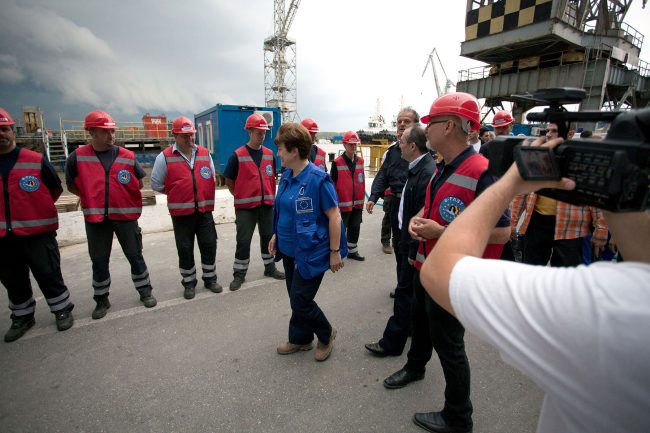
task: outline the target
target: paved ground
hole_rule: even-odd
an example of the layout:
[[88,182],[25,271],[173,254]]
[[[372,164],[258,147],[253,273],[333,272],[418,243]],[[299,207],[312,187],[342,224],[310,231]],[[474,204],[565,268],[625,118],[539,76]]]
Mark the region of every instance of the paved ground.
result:
[[[380,382],[403,365],[406,357],[377,359],[367,354],[362,345],[380,337],[393,305],[387,294],[395,281],[393,256],[383,254],[378,241],[381,212],[365,216],[359,250],[368,257],[365,263],[348,262],[341,273],[327,275],[316,300],[339,332],[331,359],[321,364],[314,361],[312,351],[283,357],[275,354],[275,346],[285,339],[290,309],[284,283],[264,278],[259,252],[254,254],[247,281],[240,291],[214,295],[201,288],[194,300],[183,300],[172,232],[144,235],[144,254],[151,273],[158,306],[147,310],[141,305],[130,280],[130,271],[116,242],[113,249],[111,307],[106,318],[93,322],[90,266],[85,243],[61,249],[63,272],[75,305],[75,327],[59,334],[38,289],[37,325],[20,340],[10,344],[0,343],[0,430],[5,432],[420,432],[410,419],[415,411],[438,410],[442,405],[444,381],[437,359],[432,360],[425,379],[400,390],[386,391]],[[534,432],[543,394],[532,382],[502,362],[496,351],[470,334],[466,338],[472,373],[475,432]],[[234,223],[217,226],[219,236],[217,269],[221,284],[228,286],[234,252]],[[10,325],[5,295],[0,298],[0,332]]]

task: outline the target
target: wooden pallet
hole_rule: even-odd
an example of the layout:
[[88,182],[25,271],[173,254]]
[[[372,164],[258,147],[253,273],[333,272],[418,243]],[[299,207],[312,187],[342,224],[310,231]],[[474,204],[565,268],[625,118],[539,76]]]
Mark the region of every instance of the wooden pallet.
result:
[[141,191],[142,195],[142,198],[143,206],[154,205],[156,204],[156,199],[155,194],[153,190],[143,190]]
[[55,206],[58,212],[70,212],[78,210],[80,201],[79,197],[72,195],[63,195],[56,201]]

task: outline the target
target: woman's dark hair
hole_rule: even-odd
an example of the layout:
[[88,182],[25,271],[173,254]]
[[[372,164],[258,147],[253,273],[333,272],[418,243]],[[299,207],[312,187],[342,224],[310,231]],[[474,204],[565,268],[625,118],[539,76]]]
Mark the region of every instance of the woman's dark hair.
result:
[[286,150],[290,152],[296,147],[298,150],[299,157],[304,160],[309,158],[312,144],[311,136],[305,127],[298,123],[285,123],[280,128],[274,141],[277,146],[284,144]]

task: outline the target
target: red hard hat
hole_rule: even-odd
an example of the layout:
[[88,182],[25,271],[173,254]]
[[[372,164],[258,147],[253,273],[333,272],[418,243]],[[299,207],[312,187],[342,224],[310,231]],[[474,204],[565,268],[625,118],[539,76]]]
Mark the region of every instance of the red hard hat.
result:
[[495,127],[501,127],[506,126],[514,122],[514,118],[512,116],[509,111],[501,110],[503,111],[498,111],[494,116],[492,122],[492,126]]
[[360,143],[360,139],[357,133],[353,131],[349,131],[344,134],[343,141],[343,143],[350,144],[358,144]]
[[12,117],[4,108],[0,107],[0,126],[4,126],[13,125],[16,123]]
[[422,117],[421,122],[425,124],[429,123],[431,117],[441,115],[453,115],[461,117],[467,120],[471,123],[471,130],[480,130],[480,107],[477,98],[470,94],[462,92],[455,92],[453,93],[445,94],[434,101],[429,111],[429,114]]
[[300,122],[310,133],[318,133],[319,131],[319,127],[316,121],[310,118],[306,118]]
[[265,130],[269,130],[268,124],[264,117],[258,114],[253,114],[248,117],[246,121],[245,128],[247,130],[252,128],[256,129]]
[[196,132],[193,122],[189,118],[182,116],[180,116],[173,121],[172,128],[172,133],[185,134],[192,134]]
[[110,115],[103,111],[97,110],[91,112],[86,116],[84,124],[84,130],[90,130],[90,128],[111,129],[115,129],[116,125],[114,121]]

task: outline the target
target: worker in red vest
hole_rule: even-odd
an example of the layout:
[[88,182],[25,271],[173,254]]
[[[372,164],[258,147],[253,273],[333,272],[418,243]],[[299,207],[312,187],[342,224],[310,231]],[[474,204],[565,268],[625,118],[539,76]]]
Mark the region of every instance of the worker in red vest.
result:
[[17,147],[15,141],[15,121],[5,109],[0,108],[0,280],[7,290],[12,323],[4,338],[5,342],[12,342],[23,336],[35,323],[35,304],[29,275],[30,271],[37,282],[55,319],[58,330],[63,331],[73,326],[72,304],[61,273],[59,252],[56,236],[58,225],[57,211],[54,204],[63,191],[60,180],[54,169],[42,154]]
[[131,278],[143,304],[149,309],[158,303],[153,295],[148,270],[142,254],[142,233],[137,221],[142,211],[142,199],[140,190],[143,186],[142,178],[146,175],[137,162],[134,153],[124,148],[115,145],[115,123],[109,114],[103,111],[92,111],[85,117],[84,128],[90,134],[90,143],[81,146],[69,155],[65,168],[68,191],[80,197],[85,223],[89,254],[92,262],[92,283],[96,305],[92,315],[92,319],[99,319],[105,316],[111,305],[108,298],[111,281],[109,270],[109,264],[113,238],[115,234],[131,267]]
[[319,131],[319,127],[316,121],[310,118],[306,118],[300,122],[308,131],[310,133],[312,144],[309,156],[309,161],[324,171],[327,171],[326,162],[326,154],[324,150],[320,148],[316,145],[316,136]]
[[363,158],[356,153],[357,146],[360,142],[359,136],[353,131],[349,131],[344,134],[343,141],[345,152],[334,160],[330,174],[335,185],[339,201],[339,207],[346,231],[348,250],[348,259],[364,261],[365,257],[361,256],[358,251],[358,242],[365,198],[365,186],[364,163]]
[[266,132],[269,128],[265,118],[258,114],[252,114],[246,119],[245,128],[249,135],[249,140],[245,145],[238,148],[229,159],[224,172],[228,189],[233,194],[236,218],[236,249],[233,270],[233,280],[228,288],[233,291],[239,289],[245,280],[250,260],[250,245],[256,225],[258,226],[262,259],[265,267],[264,275],[280,280],[285,280],[285,274],[276,269],[274,258],[268,251],[268,245],[272,236],[273,210],[276,188],[276,177],[275,162],[273,152],[263,145]]
[[172,132],[176,142],[157,156],[151,173],[152,189],[167,194],[167,204],[172,220],[176,245],[179,257],[179,266],[185,299],[194,299],[197,282],[194,255],[194,238],[196,237],[201,256],[202,277],[205,288],[215,293],[220,293],[223,289],[217,281],[216,267],[217,235],[212,213],[214,208],[215,190],[215,173],[213,161],[207,148],[194,144],[196,130],[192,121],[182,115],[172,122]]

